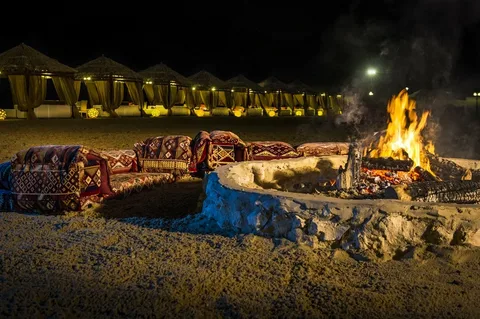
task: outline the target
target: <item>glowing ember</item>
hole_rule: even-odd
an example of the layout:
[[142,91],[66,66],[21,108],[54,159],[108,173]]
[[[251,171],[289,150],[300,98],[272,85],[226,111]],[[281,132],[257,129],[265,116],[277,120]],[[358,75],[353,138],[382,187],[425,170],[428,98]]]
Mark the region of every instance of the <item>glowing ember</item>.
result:
[[428,158],[426,157],[425,150],[434,154],[434,147],[432,141],[424,145],[421,132],[426,125],[429,112],[424,112],[419,120],[416,111],[416,106],[415,101],[409,99],[408,95],[406,90],[402,90],[398,96],[393,96],[389,103],[387,108],[390,118],[385,136],[381,137],[377,146],[370,153],[370,157],[382,157],[403,160],[410,158],[414,163],[413,167],[419,166],[425,170],[431,172]]

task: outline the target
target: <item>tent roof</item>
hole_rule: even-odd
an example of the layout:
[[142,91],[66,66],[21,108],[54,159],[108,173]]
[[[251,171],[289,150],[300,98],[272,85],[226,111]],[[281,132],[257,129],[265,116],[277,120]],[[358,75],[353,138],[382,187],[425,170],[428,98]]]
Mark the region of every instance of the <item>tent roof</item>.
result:
[[76,75],[77,79],[91,78],[93,80],[106,80],[111,78],[115,80],[119,80],[135,82],[143,82],[143,79],[141,75],[127,67],[113,60],[102,55],[102,56],[98,58],[85,63],[77,68],[78,72]]
[[166,65],[162,63],[155,65],[150,67],[138,73],[146,80],[154,82],[156,84],[168,84],[174,81],[176,85],[183,86],[189,86],[193,83],[186,77],[175,71]]
[[280,90],[284,91],[288,91],[290,90],[289,86],[275,77],[273,76],[272,76],[259,83],[259,85],[268,91],[276,91]]
[[189,77],[190,81],[191,81],[193,86],[195,86],[206,89],[210,89],[214,87],[221,90],[228,89],[228,86],[229,87],[227,83],[221,80],[210,73],[204,70],[201,71]]
[[288,84],[290,88],[293,92],[302,93],[315,93],[316,91],[311,87],[299,80],[296,80]]
[[237,88],[241,88],[248,89],[259,92],[264,90],[261,86],[245,77],[244,75],[240,74],[226,81],[226,82],[231,89]]
[[27,74],[36,75],[73,75],[76,71],[75,69],[65,65],[49,57],[27,45],[23,43],[15,47],[0,54],[0,72],[4,74],[19,75]]

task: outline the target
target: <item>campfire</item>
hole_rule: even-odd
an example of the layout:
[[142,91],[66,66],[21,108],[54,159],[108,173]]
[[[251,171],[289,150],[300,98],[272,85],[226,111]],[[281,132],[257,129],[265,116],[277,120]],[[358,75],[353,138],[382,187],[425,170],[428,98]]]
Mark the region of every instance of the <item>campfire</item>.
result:
[[417,113],[415,101],[409,99],[407,91],[403,90],[389,101],[387,109],[389,114],[387,129],[371,138],[351,145],[347,163],[344,167],[340,167],[336,180],[319,183],[314,192],[343,198],[370,199],[385,198],[427,202],[462,203],[480,203],[480,171],[466,169],[449,160],[441,158],[435,154],[433,141],[424,141],[421,131],[425,128],[430,112],[425,112],[419,117]]

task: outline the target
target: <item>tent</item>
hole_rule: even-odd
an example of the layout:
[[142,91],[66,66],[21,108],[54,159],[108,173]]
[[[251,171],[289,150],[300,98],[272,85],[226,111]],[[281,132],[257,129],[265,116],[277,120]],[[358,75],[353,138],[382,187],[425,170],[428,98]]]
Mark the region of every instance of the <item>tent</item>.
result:
[[72,115],[77,118],[81,118],[76,105],[78,94],[75,90],[74,81],[74,75],[77,71],[49,57],[27,45],[23,43],[0,54],[0,76],[8,77],[12,94],[12,99],[20,111],[27,112],[27,119],[36,119],[34,109],[40,106],[45,100],[46,96],[47,80],[52,79],[59,99],[64,101],[72,107]]
[[261,86],[245,77],[244,75],[240,74],[226,81],[226,82],[231,90],[233,96],[233,100],[234,106],[242,106],[246,108],[253,106],[262,106],[261,100],[258,95],[263,95],[264,90]]
[[295,80],[289,84],[289,88],[293,95],[293,102],[295,106],[300,106],[304,108],[307,113],[308,108],[314,110],[318,108],[317,97],[316,90],[299,80]]
[[143,80],[142,76],[129,68],[113,60],[102,55],[102,56],[86,63],[77,68],[78,72],[75,76],[76,84],[79,92],[82,80],[86,85],[91,105],[102,105],[103,111],[108,112],[111,117],[119,117],[115,110],[120,106],[124,98],[124,89],[126,84],[130,96],[135,104],[139,106],[141,114],[143,115],[143,103],[144,101],[142,87]]
[[189,79],[192,83],[192,99],[191,103],[193,107],[197,107],[202,104],[206,106],[208,110],[213,110],[215,107],[220,106],[231,108],[231,100],[230,91],[227,83],[221,80],[212,74],[204,70],[203,70],[189,77]]
[[290,92],[290,87],[286,84],[275,77],[271,76],[258,84],[265,89],[265,96],[264,103],[265,107],[273,107],[280,111],[282,107],[288,106],[291,110],[294,107],[292,94]]
[[191,87],[192,83],[189,79],[175,71],[163,63],[160,63],[138,73],[144,78],[144,85],[143,87],[149,103],[155,105],[162,105],[167,109],[171,109],[176,104],[184,104],[186,100],[186,96],[187,88]]

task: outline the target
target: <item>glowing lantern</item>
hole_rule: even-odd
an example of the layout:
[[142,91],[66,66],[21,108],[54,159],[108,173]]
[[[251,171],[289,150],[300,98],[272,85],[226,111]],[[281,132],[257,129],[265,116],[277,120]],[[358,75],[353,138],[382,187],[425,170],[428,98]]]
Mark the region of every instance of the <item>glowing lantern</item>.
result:
[[270,117],[274,117],[275,115],[275,111],[271,110],[269,111],[268,112],[268,116]]
[[339,114],[341,115],[343,113],[342,110],[339,110]]
[[295,112],[295,116],[302,116],[302,111],[298,110],[296,111]]
[[205,114],[204,110],[200,109],[196,111],[197,116],[199,117],[203,117]]
[[151,116],[154,117],[159,117],[161,113],[162,112],[158,109],[153,109],[151,113]]
[[242,112],[239,110],[234,110],[233,113],[235,117],[241,117],[242,116]]
[[4,109],[0,109],[0,120],[5,120],[7,116],[6,111]]
[[99,116],[99,112],[98,110],[94,108],[90,108],[87,112],[88,117],[91,118],[97,118]]
[[317,112],[318,117],[319,116],[323,116],[324,114],[324,110],[322,109],[318,109]]

